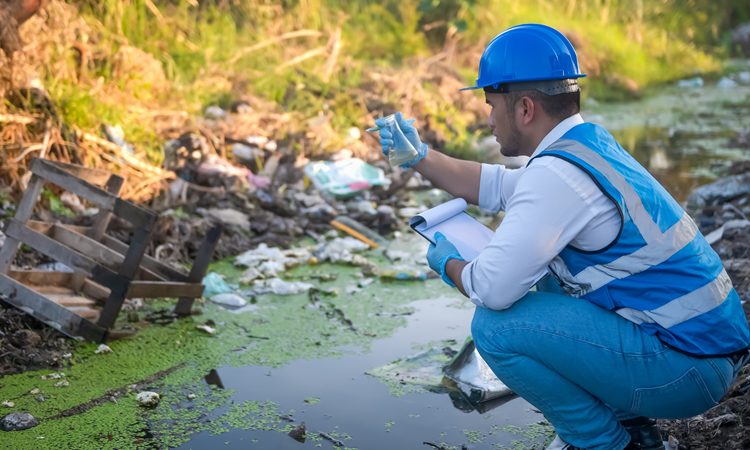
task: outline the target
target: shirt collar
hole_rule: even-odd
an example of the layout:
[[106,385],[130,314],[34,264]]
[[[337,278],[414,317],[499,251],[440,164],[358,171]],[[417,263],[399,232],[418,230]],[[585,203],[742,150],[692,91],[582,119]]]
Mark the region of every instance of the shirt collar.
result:
[[537,156],[542,151],[558,140],[572,128],[585,122],[579,112],[577,113],[563,120],[559,123],[541,140],[531,157]]

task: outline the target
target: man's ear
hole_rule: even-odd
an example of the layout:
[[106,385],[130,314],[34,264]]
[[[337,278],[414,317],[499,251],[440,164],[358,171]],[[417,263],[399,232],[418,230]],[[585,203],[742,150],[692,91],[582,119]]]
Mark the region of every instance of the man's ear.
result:
[[527,96],[523,96],[517,104],[516,112],[519,123],[527,125],[533,121],[537,113],[534,102],[531,98]]

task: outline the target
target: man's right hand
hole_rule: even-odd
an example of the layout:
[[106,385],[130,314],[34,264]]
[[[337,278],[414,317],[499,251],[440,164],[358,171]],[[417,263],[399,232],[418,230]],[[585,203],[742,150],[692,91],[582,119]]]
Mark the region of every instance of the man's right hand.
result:
[[[417,156],[411,160],[399,166],[403,168],[411,168],[427,156],[428,148],[426,144],[422,143],[417,130],[413,125],[414,119],[404,119],[401,113],[397,112],[395,116],[404,138],[417,150]],[[403,142],[403,139],[394,139],[392,130],[388,128],[382,118],[375,121],[376,125],[380,128],[380,142],[382,151],[385,157],[388,158],[388,152],[393,149],[396,142]],[[395,148],[396,151],[408,149]]]

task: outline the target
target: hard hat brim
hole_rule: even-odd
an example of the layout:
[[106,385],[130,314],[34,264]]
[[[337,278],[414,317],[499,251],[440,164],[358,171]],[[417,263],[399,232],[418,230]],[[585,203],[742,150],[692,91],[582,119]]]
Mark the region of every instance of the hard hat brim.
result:
[[[495,83],[498,84],[510,84],[530,82],[537,81],[554,81],[554,79],[545,78],[541,79],[532,79],[516,80],[512,80],[502,83]],[[470,86],[458,89],[460,91],[482,89],[490,85],[483,86],[481,85],[473,85],[475,86]],[[574,79],[583,78],[587,76],[587,74],[574,74],[576,75],[567,76],[563,78],[560,78],[560,80],[569,79]]]

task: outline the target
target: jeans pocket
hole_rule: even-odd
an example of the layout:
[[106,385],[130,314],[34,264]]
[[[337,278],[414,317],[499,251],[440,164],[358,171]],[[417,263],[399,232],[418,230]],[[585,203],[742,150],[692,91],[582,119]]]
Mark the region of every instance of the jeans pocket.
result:
[[645,388],[638,388],[634,390],[631,406],[631,412],[643,416],[655,418],[683,418],[697,415],[718,404],[719,399],[715,399],[710,392],[699,371],[695,367],[691,367],[681,376],[675,380],[660,386]]

